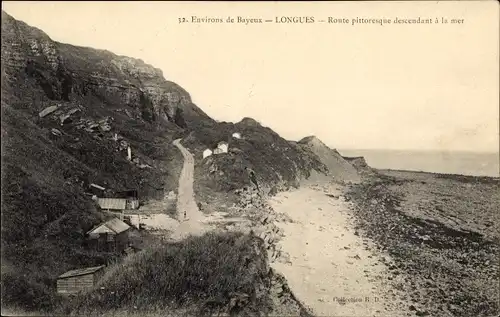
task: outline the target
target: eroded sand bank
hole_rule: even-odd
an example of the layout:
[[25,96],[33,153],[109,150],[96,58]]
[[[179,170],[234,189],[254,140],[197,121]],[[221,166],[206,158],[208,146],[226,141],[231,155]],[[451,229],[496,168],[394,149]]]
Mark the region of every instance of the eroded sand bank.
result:
[[341,188],[334,185],[304,187],[294,191],[281,193],[269,201],[275,211],[286,213],[295,222],[276,224],[285,231],[285,237],[279,242],[284,250],[290,254],[291,264],[273,263],[273,267],[285,276],[296,296],[318,316],[399,316],[402,312],[397,309],[401,304],[397,299],[395,290],[390,289],[385,273],[387,269],[379,260],[382,255],[373,254],[370,242],[358,236],[350,224],[350,215],[348,203],[339,198],[330,197],[326,194],[337,196],[341,195]]

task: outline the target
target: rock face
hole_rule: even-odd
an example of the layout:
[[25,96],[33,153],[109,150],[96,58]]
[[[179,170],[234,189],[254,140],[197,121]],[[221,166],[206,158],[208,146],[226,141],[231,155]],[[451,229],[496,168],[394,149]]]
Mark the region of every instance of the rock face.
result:
[[331,149],[315,136],[308,136],[299,141],[300,145],[312,151],[328,169],[330,175],[334,177],[336,180],[358,182],[360,181],[360,176],[354,166],[348,161],[343,158],[335,149]]
[[367,163],[364,157],[342,157],[347,161],[351,163],[356,169],[356,170],[362,174],[374,174],[375,170],[370,167]]
[[38,86],[49,100],[77,101],[90,96],[122,106],[130,107],[132,111],[138,113],[142,119],[149,122],[168,121],[184,127],[198,117],[211,121],[211,119],[192,103],[190,96],[185,90],[176,84],[165,80],[161,70],[145,63],[141,60],[123,56],[119,56],[107,51],[74,46],[53,41],[43,32],[14,19],[2,11],[2,72],[6,79],[6,84],[14,84],[24,76],[36,79]]

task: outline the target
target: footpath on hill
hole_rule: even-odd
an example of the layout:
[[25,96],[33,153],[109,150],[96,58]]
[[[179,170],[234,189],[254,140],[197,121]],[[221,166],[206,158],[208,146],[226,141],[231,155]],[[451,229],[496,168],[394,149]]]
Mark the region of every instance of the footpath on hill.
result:
[[176,139],[173,143],[181,152],[184,158],[184,164],[180,175],[179,182],[177,200],[177,214],[180,224],[170,238],[176,240],[180,240],[190,235],[200,235],[209,230],[209,226],[206,223],[205,215],[200,211],[195,201],[193,186],[194,164],[194,156],[180,143],[180,139]]

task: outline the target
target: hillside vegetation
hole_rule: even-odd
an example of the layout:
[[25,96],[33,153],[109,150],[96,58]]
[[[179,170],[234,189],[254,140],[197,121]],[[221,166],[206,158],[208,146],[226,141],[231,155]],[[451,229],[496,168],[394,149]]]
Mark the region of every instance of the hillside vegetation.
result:
[[[306,179],[310,176],[312,171],[323,174],[327,173],[326,167],[314,154],[293,143],[286,140],[268,127],[264,127],[254,120],[249,118],[245,118],[236,124],[226,122],[215,124],[210,128],[197,128],[186,138],[184,142],[194,155],[196,160],[195,175],[195,188],[201,199],[206,198],[203,194],[208,191],[221,192],[225,193],[248,186],[253,186],[245,168],[253,169],[257,182],[264,188],[269,188],[276,185],[299,186],[301,180]],[[202,151],[208,148],[213,150],[221,140],[228,143],[229,150],[226,154],[213,155],[205,159],[202,158]],[[240,139],[232,137],[232,134],[237,132],[241,135]]]
[[[183,157],[170,142],[184,131],[174,121],[175,117],[164,119],[152,116],[155,112],[154,94],[147,94],[158,80],[158,95],[171,91],[184,93],[178,86],[147,76],[156,74],[152,67],[129,65],[129,60],[104,51],[75,47],[55,42],[42,32],[14,19],[2,12],[2,272],[2,304],[29,309],[51,308],[55,301],[55,278],[66,270],[104,263],[116,255],[96,253],[84,248],[85,233],[105,218],[86,192],[90,183],[98,184],[111,191],[138,188],[142,199],[162,196],[164,191],[176,189]],[[38,113],[52,106],[58,106],[57,110],[43,117]],[[134,162],[126,160],[126,145],[131,145]],[[157,106],[171,111],[167,100]]]
[[[243,173],[245,166],[253,169],[260,184],[265,188],[280,184],[296,186],[313,172],[327,175],[328,169],[314,153],[294,142],[287,141],[270,129],[249,118],[237,123],[218,123],[194,104],[185,89],[163,77],[162,72],[141,60],[117,55],[107,51],[55,42],[45,33],[2,12],[2,93],[1,98],[2,130],[2,305],[29,310],[52,309],[58,302],[55,286],[56,277],[70,269],[109,262],[118,255],[94,252],[84,248],[85,232],[106,218],[87,193],[92,183],[105,187],[108,195],[120,190],[137,189],[141,200],[161,199],[166,192],[176,190],[183,161],[181,153],[171,144],[174,139],[180,138],[196,157],[195,187],[198,195],[224,193],[250,184],[249,178]],[[212,148],[221,140],[229,141],[230,153],[201,160],[201,151],[208,147]],[[197,249],[195,241],[168,251],[155,250],[154,256],[170,258],[176,252],[182,257],[185,247]],[[241,268],[239,262],[227,262],[215,276],[223,276]],[[224,284],[212,294],[231,289],[232,285]],[[118,275],[113,285],[126,288]],[[242,139],[230,138],[233,132],[241,133]],[[127,159],[127,147],[132,151],[132,160]],[[151,278],[151,271],[146,271],[141,278]],[[230,270],[228,264],[238,266]],[[197,292],[185,296],[199,296]]]
[[65,313],[98,315],[104,311],[126,310],[132,308],[145,313],[173,309],[186,309],[197,315],[205,315],[222,311],[231,313],[259,315],[259,311],[264,315],[271,310],[271,302],[265,287],[270,283],[269,269],[266,263],[261,241],[255,237],[235,233],[226,235],[208,234],[202,237],[193,237],[179,243],[160,245],[136,254],[106,274],[98,286],[99,290],[87,294],[68,304],[65,309]]

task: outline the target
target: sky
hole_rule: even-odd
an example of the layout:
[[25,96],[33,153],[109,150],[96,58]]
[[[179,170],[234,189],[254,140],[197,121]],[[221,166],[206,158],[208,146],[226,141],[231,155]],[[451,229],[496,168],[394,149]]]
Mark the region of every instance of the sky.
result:
[[[54,40],[75,45],[104,49],[123,55],[138,58],[161,69],[166,79],[178,83],[190,93],[194,102],[208,114],[219,121],[238,121],[244,117],[252,117],[292,141],[314,134],[328,145],[340,149],[406,149],[452,151],[499,152],[499,11],[497,1],[465,2],[285,2],[182,2],[24,2],[2,2],[3,10],[14,17],[43,30]],[[180,16],[190,20],[192,16],[222,18],[233,17],[273,19],[288,16],[313,16],[316,23],[299,24],[281,23],[231,23],[179,23]],[[433,19],[465,19],[462,24],[351,24],[353,18],[393,18]],[[327,17],[350,19],[350,24],[318,23]]]

